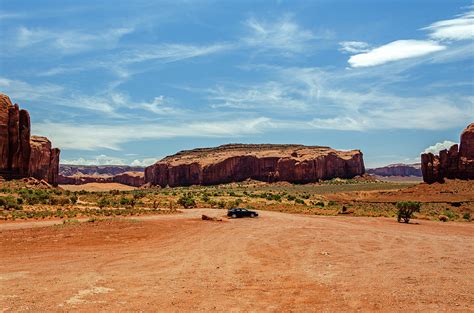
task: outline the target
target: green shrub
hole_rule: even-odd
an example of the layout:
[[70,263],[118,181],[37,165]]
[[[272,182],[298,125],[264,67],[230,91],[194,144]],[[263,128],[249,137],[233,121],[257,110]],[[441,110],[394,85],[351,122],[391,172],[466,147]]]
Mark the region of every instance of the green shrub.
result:
[[463,219],[468,220],[466,221],[471,221],[471,213],[469,212],[465,212],[463,215]]
[[0,197],[0,206],[4,206],[2,207],[6,210],[12,210],[10,209],[18,210],[22,209],[21,205],[19,204],[17,199],[15,197],[11,196],[7,196],[5,197]]
[[78,196],[76,194],[72,194],[74,195],[70,196],[69,200],[73,205],[77,203],[78,199]]
[[104,197],[102,197],[102,199],[101,197],[97,203],[97,206],[102,209],[102,208],[106,207],[110,205],[110,203],[108,199]]
[[302,199],[295,198],[297,199],[294,200],[296,204],[305,204],[305,201]]
[[187,193],[185,194],[184,194],[179,198],[177,203],[183,207],[187,209],[188,208],[192,208],[196,206],[196,202],[195,202],[194,198],[191,193]]
[[66,205],[70,203],[70,199],[64,196],[52,196],[49,200],[50,204],[53,205]]
[[406,201],[402,201],[404,202],[397,202],[396,207],[398,208],[397,221],[400,222],[403,220],[404,223],[408,223],[412,216],[414,212],[420,212],[421,204],[418,202]]
[[206,203],[208,203],[210,200],[210,198],[207,193],[205,193],[201,196],[201,200]]

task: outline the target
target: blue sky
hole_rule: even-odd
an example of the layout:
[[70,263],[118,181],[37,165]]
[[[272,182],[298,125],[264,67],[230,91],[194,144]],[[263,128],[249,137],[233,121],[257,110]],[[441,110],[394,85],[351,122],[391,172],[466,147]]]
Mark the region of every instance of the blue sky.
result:
[[48,136],[62,151],[62,163],[146,165],[179,150],[230,143],[295,143],[330,146],[339,149],[362,149],[367,167],[399,162],[418,162],[420,152],[439,149],[459,140],[459,134],[468,123],[474,121],[474,7],[471,1],[203,1],[16,1],[0,0],[0,90],[31,112],[33,133]]

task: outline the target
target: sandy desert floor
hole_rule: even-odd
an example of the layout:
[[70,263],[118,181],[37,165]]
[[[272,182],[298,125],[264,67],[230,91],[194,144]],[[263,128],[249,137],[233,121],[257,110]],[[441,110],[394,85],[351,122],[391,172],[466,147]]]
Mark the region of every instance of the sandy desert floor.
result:
[[134,190],[138,188],[118,183],[86,183],[88,184],[78,185],[60,185],[61,188],[65,190],[74,191],[79,191],[83,190],[88,191],[96,191],[100,192],[103,191],[116,190],[125,191]]
[[45,222],[5,223],[0,225],[0,308],[3,312],[28,311],[77,311],[81,312],[104,311],[119,312],[142,311],[198,311],[253,312],[269,311],[292,312],[340,312],[344,311],[423,312],[452,311],[466,312],[474,310],[474,225],[470,223],[446,223],[421,221],[417,224],[399,224],[391,219],[382,218],[326,217],[264,212],[256,219],[225,219],[221,222],[201,221],[200,215],[221,216],[224,210],[193,209],[176,215],[142,217],[137,220],[115,220],[51,226],[52,221]]

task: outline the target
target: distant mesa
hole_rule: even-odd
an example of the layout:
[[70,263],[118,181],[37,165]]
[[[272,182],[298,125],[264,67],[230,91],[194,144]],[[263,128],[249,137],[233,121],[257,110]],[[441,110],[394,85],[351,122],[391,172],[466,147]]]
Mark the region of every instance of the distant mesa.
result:
[[421,155],[421,165],[423,176],[423,180],[428,183],[443,182],[445,178],[450,179],[474,179],[474,123],[472,123],[461,133],[460,145],[456,144],[452,146],[449,150],[445,149],[439,152],[439,155],[435,155],[431,153],[426,153]]
[[394,177],[392,176],[401,177],[422,177],[421,164],[417,163],[415,164],[393,164],[377,168],[367,169],[368,174],[380,176],[385,177]]
[[119,183],[131,186],[138,187],[144,184],[144,168],[142,167],[119,165],[93,166],[72,165],[60,164],[59,175],[59,179],[58,177],[59,184],[66,185],[80,185],[90,183]]
[[56,148],[51,148],[51,142],[45,137],[31,136],[30,118],[29,113],[25,110],[20,110],[17,104],[13,105],[9,97],[4,94],[0,94],[0,176],[6,179],[15,179],[29,177],[33,177],[47,182],[53,185],[57,185],[58,181],[58,174],[60,150]]
[[359,175],[363,175],[365,171],[362,152],[358,150],[344,151],[338,151],[328,147],[295,145],[261,144],[231,144],[212,148],[202,148],[181,152],[163,159],[145,169],[145,182],[151,185],[168,186],[213,185],[243,181],[247,179],[252,179],[267,182],[284,181],[294,183],[308,183],[335,178],[352,178]]

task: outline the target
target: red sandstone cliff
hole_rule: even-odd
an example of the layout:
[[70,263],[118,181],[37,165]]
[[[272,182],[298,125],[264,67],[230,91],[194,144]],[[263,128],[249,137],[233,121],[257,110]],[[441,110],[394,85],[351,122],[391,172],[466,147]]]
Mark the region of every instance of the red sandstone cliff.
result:
[[345,151],[337,151],[328,147],[307,146],[299,145],[256,145],[232,144],[213,148],[197,149],[180,152],[172,156],[167,157],[145,169],[145,182],[154,185],[167,186],[210,185],[242,181],[246,179],[252,179],[269,182],[284,181],[296,183],[304,183],[315,182],[321,179],[329,179],[337,177],[344,178],[351,178],[358,175],[362,175],[365,171],[362,154],[359,150]]
[[42,179],[56,186],[57,184],[59,165],[59,149],[52,149],[50,141],[44,137],[30,136],[30,120],[29,113],[25,110],[20,110],[17,104],[13,105],[8,96],[0,93],[0,176],[7,178],[11,178],[34,177],[38,179]]
[[449,150],[445,149],[441,151],[438,156],[431,153],[426,153],[421,155],[422,170],[423,176],[423,180],[428,183],[443,182],[445,178],[452,179],[456,178],[461,179],[474,179],[474,123],[472,123],[461,133],[460,146],[455,143]]

